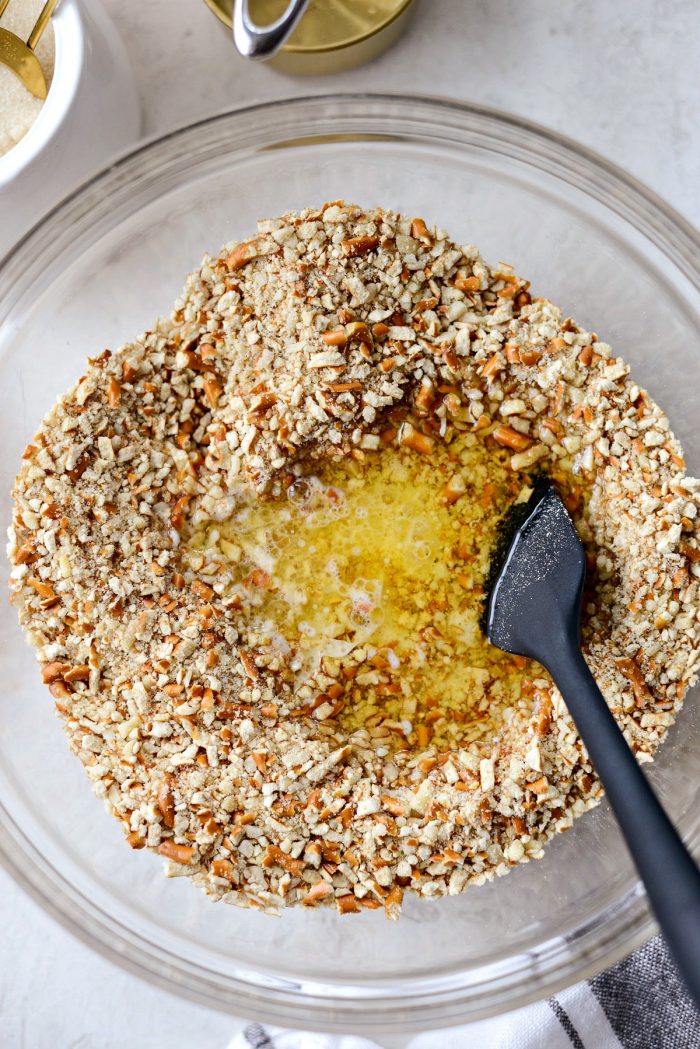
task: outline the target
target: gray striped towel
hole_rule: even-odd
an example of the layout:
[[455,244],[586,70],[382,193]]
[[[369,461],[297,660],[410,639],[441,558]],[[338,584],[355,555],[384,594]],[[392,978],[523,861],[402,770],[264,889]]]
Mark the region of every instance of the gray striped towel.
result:
[[[663,940],[657,936],[623,961],[587,983],[581,983],[549,999],[494,1019],[406,1038],[405,1049],[700,1049],[700,1017],[681,983]],[[256,1023],[247,1026],[230,1044],[229,1049],[381,1049],[381,1042],[354,1036],[335,1036],[265,1027]]]

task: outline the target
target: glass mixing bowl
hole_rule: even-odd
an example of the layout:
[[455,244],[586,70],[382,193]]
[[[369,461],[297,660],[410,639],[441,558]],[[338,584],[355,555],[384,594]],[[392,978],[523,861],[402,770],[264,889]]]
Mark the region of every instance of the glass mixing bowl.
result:
[[[245,108],[186,128],[137,149],[83,187],[40,223],[0,268],[0,388],[2,517],[10,520],[9,490],[24,446],[58,393],[76,381],[86,356],[122,344],[171,307],[187,271],[227,239],[248,234],[256,218],[339,198],[391,207],[445,226],[455,239],[478,244],[489,261],[508,261],[542,293],[611,343],[668,413],[696,473],[700,466],[697,396],[700,354],[700,242],[697,233],[651,193],[605,161],[551,133],[492,111],[441,100],[357,95],[300,99]],[[610,964],[649,937],[655,927],[608,806],[602,805],[549,845],[544,858],[455,898],[434,901],[408,900],[402,920],[393,924],[375,911],[345,919],[330,911],[291,911],[279,919],[211,903],[185,880],[163,880],[158,856],[128,851],[117,822],[100,812],[80,765],[69,752],[31,652],[22,640],[13,610],[3,601],[0,706],[0,850],[7,869],[45,908],[92,947],[137,973],[211,1007],[295,1027],[396,1032],[442,1026],[499,1013],[549,994]],[[700,729],[694,692],[649,773],[689,845],[700,856]]]

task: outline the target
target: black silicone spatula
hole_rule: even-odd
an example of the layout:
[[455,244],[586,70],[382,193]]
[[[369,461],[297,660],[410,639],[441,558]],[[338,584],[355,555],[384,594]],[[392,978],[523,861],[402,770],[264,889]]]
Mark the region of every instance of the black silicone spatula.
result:
[[499,554],[501,560],[486,606],[486,630],[489,641],[507,652],[536,659],[547,669],[561,693],[600,778],[648,894],[648,898],[690,992],[700,1007],[700,873],[654,794],[607,705],[585,661],[580,646],[580,610],[586,565],[583,547],[565,507],[551,482],[538,482],[529,501],[523,506],[519,526]]

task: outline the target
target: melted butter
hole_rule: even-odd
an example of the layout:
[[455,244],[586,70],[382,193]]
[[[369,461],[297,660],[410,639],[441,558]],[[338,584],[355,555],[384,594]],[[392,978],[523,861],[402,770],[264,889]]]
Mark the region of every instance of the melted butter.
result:
[[489,556],[498,522],[525,482],[508,467],[508,452],[487,447],[473,435],[463,435],[448,446],[438,442],[429,457],[404,449],[388,449],[361,462],[346,461],[328,466],[322,474],[297,478],[282,499],[261,499],[247,494],[235,516],[223,523],[209,523],[198,531],[188,546],[224,557],[233,571],[233,586],[242,597],[241,611],[254,635],[285,651],[302,687],[320,671],[334,679],[329,695],[317,688],[307,703],[310,715],[335,720],[348,731],[367,726],[391,747],[435,743],[447,746],[485,735],[501,720],[505,708],[518,701],[525,673],[522,663],[489,646],[478,625]]

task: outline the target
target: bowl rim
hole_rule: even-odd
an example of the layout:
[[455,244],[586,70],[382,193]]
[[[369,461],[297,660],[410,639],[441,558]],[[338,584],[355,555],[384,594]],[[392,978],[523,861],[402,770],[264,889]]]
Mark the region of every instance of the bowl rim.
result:
[[[164,133],[153,133],[115,153],[111,159],[74,187],[54,205],[43,213],[26,231],[21,241],[14,244],[0,257],[0,277],[24,246],[36,235],[38,230],[104,178],[119,174],[128,164],[172,140],[237,116],[283,110],[320,103],[381,103],[392,104],[413,103],[435,107],[442,112],[455,112],[489,121],[550,146],[560,153],[559,159],[571,155],[584,163],[593,172],[607,176],[614,184],[631,192],[645,206],[642,213],[648,225],[641,224],[638,215],[617,195],[610,195],[610,191],[596,198],[646,237],[681,270],[689,262],[685,276],[696,290],[700,291],[700,267],[696,262],[700,249],[700,229],[647,184],[597,151],[558,131],[525,117],[494,107],[441,95],[367,91],[363,92],[324,92],[304,94],[229,107]],[[577,168],[571,167],[559,172],[560,177],[574,186],[585,190],[592,183],[576,176]],[[674,228],[678,242],[669,242],[662,220]],[[277,145],[282,146],[293,143],[292,139],[280,141]],[[69,8],[76,0],[67,0],[64,10]],[[596,187],[601,192],[602,187],[597,180]]]
[[[337,988],[329,982],[325,994],[316,982],[249,974],[241,966],[225,986],[209,970],[177,967],[173,956],[140,938],[79,893],[51,866],[22,834],[0,798],[0,861],[17,883],[72,934],[114,962],[173,993],[218,1010],[281,1024],[327,1031],[421,1031],[484,1018],[537,1001],[614,963],[651,936],[656,929],[638,882],[601,912],[605,923],[596,926],[595,937],[584,926],[539,945],[535,975],[529,953],[508,958],[520,963],[505,976],[492,964],[480,982],[460,983],[459,975],[443,977],[421,992],[408,981],[388,999],[360,985],[350,988],[356,997],[333,993]],[[261,127],[266,114],[280,116],[300,108],[307,121],[334,106],[338,122],[368,108],[381,114],[388,106],[406,107],[406,119],[421,110],[448,131],[450,115],[488,127],[494,139],[512,147],[531,165],[544,164],[558,176],[627,222],[666,257],[696,291],[700,291],[700,234],[690,222],[643,183],[594,151],[533,122],[490,107],[427,95],[360,92],[305,95],[236,107],[139,143],[81,184],[41,218],[0,262],[0,287],[8,277],[10,287],[36,259],[39,240],[63,214],[76,207],[75,222],[89,210],[80,200],[97,186],[122,187],[130,168],[171,143],[228,120],[259,117]],[[575,960],[560,953],[576,939],[580,942]],[[280,147],[295,144],[293,137],[274,142]],[[329,137],[318,133],[319,143]]]

